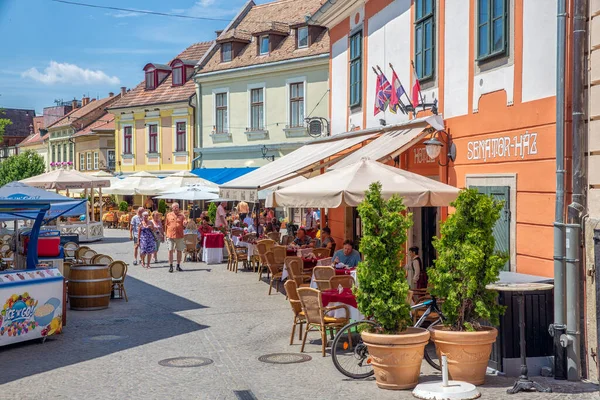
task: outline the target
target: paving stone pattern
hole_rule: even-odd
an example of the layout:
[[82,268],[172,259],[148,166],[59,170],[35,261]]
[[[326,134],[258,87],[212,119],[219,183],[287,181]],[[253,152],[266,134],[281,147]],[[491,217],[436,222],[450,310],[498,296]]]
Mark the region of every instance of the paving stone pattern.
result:
[[[318,334],[314,334],[306,349],[312,360],[304,363],[279,365],[260,362],[257,358],[266,354],[300,352],[300,343],[288,346],[292,315],[289,304],[281,293],[267,296],[268,284],[258,281],[256,274],[240,270],[238,274],[228,272],[224,265],[207,265],[203,263],[184,263],[184,272],[168,273],[168,263],[161,262],[148,271],[131,264],[126,282],[130,302],[112,300],[109,309],[98,311],[69,311],[67,324],[62,335],[50,338],[43,344],[32,342],[12,346],[0,350],[0,399],[17,399],[243,399],[413,399],[410,391],[392,392],[378,389],[373,380],[359,381],[348,380],[336,371],[329,356],[321,358]],[[502,377],[488,377],[486,385],[480,388],[484,399],[600,399],[597,386],[583,383],[558,385],[551,379],[536,378],[553,387],[556,392],[551,394],[528,393],[510,396],[505,393],[514,379]],[[108,239],[91,245],[96,251],[130,263],[134,259],[127,231],[107,230]],[[212,364],[200,367],[174,368],[159,365],[159,361],[177,357],[204,357],[214,360]],[[422,380],[440,380],[440,376],[424,362]],[[164,245],[159,258],[166,261],[166,250]]]

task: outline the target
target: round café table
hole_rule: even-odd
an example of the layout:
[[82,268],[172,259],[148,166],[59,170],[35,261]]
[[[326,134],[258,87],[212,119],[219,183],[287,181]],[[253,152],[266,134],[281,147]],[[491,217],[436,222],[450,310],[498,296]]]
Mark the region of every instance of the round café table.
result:
[[496,283],[485,286],[487,289],[506,292],[513,292],[517,299],[519,311],[519,334],[520,346],[521,368],[521,374],[515,383],[513,387],[507,390],[507,394],[514,394],[523,391],[530,391],[534,390],[540,392],[548,393],[552,391],[551,388],[544,387],[540,384],[529,379],[526,361],[525,321],[525,305],[524,292],[553,290],[553,284],[541,283]]
[[223,262],[224,236],[224,234],[216,232],[218,233],[208,233],[204,234],[203,253],[203,261],[207,264],[218,264]]

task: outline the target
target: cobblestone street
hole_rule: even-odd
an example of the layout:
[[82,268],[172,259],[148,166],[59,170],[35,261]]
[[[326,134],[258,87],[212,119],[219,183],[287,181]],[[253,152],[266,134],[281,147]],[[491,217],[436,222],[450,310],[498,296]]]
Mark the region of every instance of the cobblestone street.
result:
[[[306,346],[312,361],[298,364],[275,365],[258,362],[258,356],[272,353],[299,352],[301,344],[288,345],[292,316],[290,306],[281,293],[267,296],[268,284],[258,281],[256,274],[240,270],[238,274],[228,272],[224,265],[207,265],[203,263],[183,263],[184,272],[169,274],[167,262],[161,262],[148,271],[131,264],[126,284],[129,301],[113,300],[108,310],[83,312],[69,311],[67,325],[62,334],[48,339],[46,343],[30,342],[2,349],[0,356],[0,399],[236,399],[412,399],[411,391],[391,392],[378,389],[373,380],[355,381],[346,379],[334,368],[330,356],[321,358],[318,334],[311,335],[314,341]],[[531,393],[508,396],[505,391],[513,383],[513,378],[489,377],[485,387],[480,388],[484,399],[581,399],[600,398],[597,386],[585,383],[556,385],[554,380],[542,380],[554,387],[554,394]],[[107,230],[108,239],[90,246],[97,251],[129,263],[133,260],[132,249],[126,231]],[[191,368],[171,368],[159,365],[159,361],[180,356],[206,357],[214,361],[210,365]],[[440,379],[424,362],[422,380]],[[166,261],[166,250],[163,245],[159,258]]]

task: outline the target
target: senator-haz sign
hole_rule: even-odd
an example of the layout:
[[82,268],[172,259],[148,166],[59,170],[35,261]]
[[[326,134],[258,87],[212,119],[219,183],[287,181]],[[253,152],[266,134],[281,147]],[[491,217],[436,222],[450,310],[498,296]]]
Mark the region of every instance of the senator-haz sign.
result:
[[505,158],[516,157],[521,159],[525,159],[529,156],[538,154],[537,143],[537,133],[530,133],[526,131],[523,135],[507,136],[469,141],[467,144],[467,160],[481,160],[484,162],[501,158]]

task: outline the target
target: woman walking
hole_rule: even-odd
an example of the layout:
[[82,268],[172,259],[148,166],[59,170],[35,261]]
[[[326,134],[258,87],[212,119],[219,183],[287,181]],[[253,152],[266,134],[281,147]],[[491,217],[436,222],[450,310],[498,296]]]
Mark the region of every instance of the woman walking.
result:
[[152,223],[154,227],[154,234],[156,241],[156,248],[154,254],[154,259],[155,263],[158,263],[157,255],[160,247],[160,243],[165,241],[164,229],[158,211],[154,211],[152,214]]
[[155,253],[156,247],[156,240],[154,234],[154,227],[153,223],[149,219],[149,215],[147,211],[144,211],[142,215],[142,220],[139,228],[139,244],[141,256],[141,263],[144,268],[150,268],[150,261],[153,253]]

